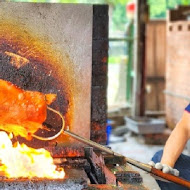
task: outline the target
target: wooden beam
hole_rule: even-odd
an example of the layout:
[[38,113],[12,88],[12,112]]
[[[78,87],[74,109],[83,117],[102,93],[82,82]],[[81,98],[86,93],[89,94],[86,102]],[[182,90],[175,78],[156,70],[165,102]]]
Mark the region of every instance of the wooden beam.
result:
[[140,116],[144,115],[145,107],[145,26],[146,22],[148,18],[148,11],[147,4],[146,0],[136,0],[136,11],[134,23],[134,40],[135,38],[134,45],[134,72],[133,93],[133,98],[132,115],[135,116]]

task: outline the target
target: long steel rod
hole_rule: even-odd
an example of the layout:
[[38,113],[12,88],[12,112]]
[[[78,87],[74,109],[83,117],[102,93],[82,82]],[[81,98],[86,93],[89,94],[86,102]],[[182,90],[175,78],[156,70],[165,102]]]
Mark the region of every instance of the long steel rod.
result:
[[132,159],[124,156],[118,153],[117,153],[106,147],[90,140],[82,137],[76,134],[69,131],[69,127],[68,126],[65,130],[65,124],[64,119],[61,113],[51,108],[47,108],[51,111],[52,111],[60,116],[62,120],[62,125],[61,129],[57,134],[52,137],[47,137],[47,138],[35,136],[35,135],[33,136],[41,140],[52,140],[59,136],[62,132],[67,135],[68,135],[77,140],[84,143],[96,148],[106,153],[116,156],[122,157],[126,162],[135,166],[143,170],[153,174],[161,178],[181,185],[184,186],[188,187],[190,190],[190,182],[186,180],[175,176],[170,174],[166,174],[159,170],[158,170],[147,164],[142,163]]
[[163,173],[162,171],[158,170],[147,164],[142,163],[127,157],[125,157],[122,155],[113,151],[110,149],[92,141],[77,135],[71,132],[67,129],[63,131],[65,132],[64,133],[70,136],[79,141],[89,145],[98,149],[109,154],[111,154],[115,156],[123,157],[126,162],[135,166],[149,173],[151,173],[162,179],[176,183],[183,186],[188,187],[190,190],[190,182],[186,180],[176,176],[169,174]]
[[95,142],[90,140],[77,135],[73,133],[67,129],[65,131],[64,129],[64,134],[66,134],[81,142],[82,142],[96,148],[104,152],[115,156],[122,157],[126,160],[125,161],[131,164],[148,172],[151,172],[152,167],[150,165],[139,162],[130,158],[127,158],[120,154],[115,152],[108,148]]

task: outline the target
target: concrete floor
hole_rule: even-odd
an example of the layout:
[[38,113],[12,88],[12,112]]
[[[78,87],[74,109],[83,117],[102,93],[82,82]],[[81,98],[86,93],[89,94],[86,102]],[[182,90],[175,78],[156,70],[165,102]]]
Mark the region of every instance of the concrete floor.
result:
[[[113,135],[110,136],[110,141],[115,141],[113,144],[113,142],[108,145],[116,152],[120,153],[125,156],[136,160],[144,163],[148,163],[151,159],[154,154],[159,150],[163,149],[163,146],[161,145],[148,145],[144,144],[143,140],[141,137],[137,136],[133,136],[129,133],[127,134],[126,134],[122,137],[117,137]],[[133,167],[134,169],[135,170],[139,172],[143,178],[143,182],[144,186],[151,190],[160,190],[160,189],[157,184],[153,177],[148,174],[145,172],[135,167]],[[124,140],[124,142],[118,142],[122,140]]]

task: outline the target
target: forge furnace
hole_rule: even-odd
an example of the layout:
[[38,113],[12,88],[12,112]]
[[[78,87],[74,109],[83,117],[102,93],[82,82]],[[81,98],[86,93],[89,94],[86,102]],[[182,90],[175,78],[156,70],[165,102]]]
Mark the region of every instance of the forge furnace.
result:
[[[38,91],[46,94],[51,93],[58,95],[56,99],[50,106],[63,114],[66,123],[74,133],[102,144],[106,143],[106,112],[107,106],[106,99],[107,77],[108,37],[108,5],[84,5],[62,4],[28,3],[11,3],[1,2],[0,11],[0,78],[4,80],[9,81],[25,90]],[[105,163],[113,168],[116,163],[122,163],[122,160],[103,155],[99,152],[94,153],[93,149],[63,134],[53,141],[41,141],[34,139],[27,141],[22,138],[18,138],[19,142],[24,143],[32,147],[37,148],[44,147],[51,152],[55,162],[58,165],[64,166],[66,171],[66,178],[63,180],[41,180],[37,179],[31,180],[22,179],[12,180],[2,179],[0,183],[0,187],[7,189],[11,188],[44,189],[52,188],[61,189],[86,189],[89,183],[102,184],[122,185],[117,179],[126,181],[131,184],[126,188],[133,188],[133,183],[137,184],[139,190],[145,188],[139,185],[143,180],[137,172],[131,172],[131,168],[118,166],[115,175],[108,168]],[[38,135],[45,137],[51,136],[55,134],[60,130],[61,122],[57,115],[47,112],[47,119],[44,124],[51,130],[39,130]],[[113,188],[106,186],[94,187],[91,184],[91,188]]]

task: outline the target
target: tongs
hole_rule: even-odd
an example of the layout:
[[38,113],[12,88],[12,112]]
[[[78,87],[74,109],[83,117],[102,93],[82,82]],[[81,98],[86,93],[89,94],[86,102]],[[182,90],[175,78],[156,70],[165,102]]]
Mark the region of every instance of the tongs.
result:
[[47,109],[59,115],[62,121],[62,126],[59,132],[53,136],[49,137],[41,137],[37,135],[33,134],[32,135],[34,138],[44,141],[54,140],[55,139],[59,136],[64,132],[65,125],[65,121],[62,114],[58,111],[52,108],[48,107],[47,108]]
[[47,109],[57,114],[61,117],[62,121],[62,126],[60,131],[55,135],[54,136],[45,138],[46,137],[40,137],[36,135],[33,135],[33,137],[37,138],[37,139],[45,141],[50,140],[52,140],[56,138],[61,134],[63,133],[83,143],[87,144],[100,150],[108,154],[110,154],[114,156],[121,157],[128,163],[137,167],[149,173],[154,174],[151,176],[155,177],[156,176],[162,180],[172,182],[186,187],[190,188],[190,181],[188,181],[182,178],[169,174],[164,173],[161,171],[147,164],[142,163],[133,159],[126,157],[121,154],[117,153],[106,147],[95,142],[80,136],[70,131],[68,126],[65,129],[65,122],[63,117],[61,113],[60,112],[49,107]]

